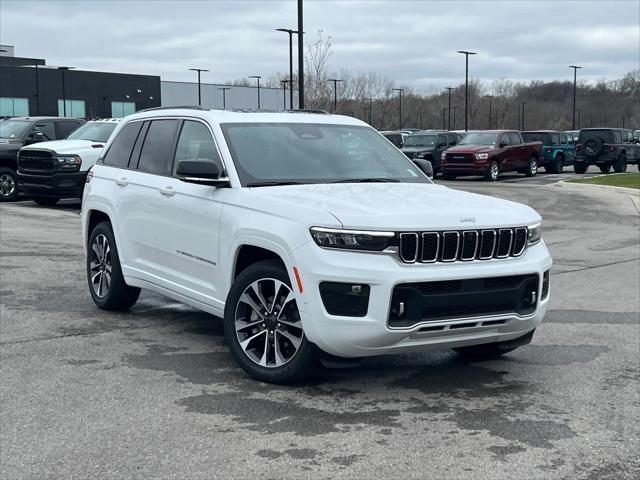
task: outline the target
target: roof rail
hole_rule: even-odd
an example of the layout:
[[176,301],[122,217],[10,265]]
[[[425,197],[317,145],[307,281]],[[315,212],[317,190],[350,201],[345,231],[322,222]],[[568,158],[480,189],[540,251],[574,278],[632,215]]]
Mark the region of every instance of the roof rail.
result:
[[294,110],[286,110],[287,113],[307,113],[324,114],[328,114],[330,113],[326,111],[321,109],[296,109]]
[[180,105],[178,106],[168,106],[154,107],[141,110],[139,110],[135,113],[144,112],[161,110],[180,109],[204,110],[208,110],[208,109],[195,105]]

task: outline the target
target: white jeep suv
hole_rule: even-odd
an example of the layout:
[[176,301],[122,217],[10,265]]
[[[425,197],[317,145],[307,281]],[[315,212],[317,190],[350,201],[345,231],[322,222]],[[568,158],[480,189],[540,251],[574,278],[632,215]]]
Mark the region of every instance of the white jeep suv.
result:
[[541,237],[541,217],[528,206],[437,186],[376,130],[355,118],[318,113],[271,113],[159,108],[131,115],[117,127],[97,164],[89,172],[83,198],[82,220],[89,291],[96,305],[106,310],[126,310],[135,303],[143,287],[223,318],[226,342],[235,360],[254,378],[270,382],[293,382],[310,373],[319,354],[350,358],[446,347],[474,357],[494,357],[530,342],[548,306],[550,255]]

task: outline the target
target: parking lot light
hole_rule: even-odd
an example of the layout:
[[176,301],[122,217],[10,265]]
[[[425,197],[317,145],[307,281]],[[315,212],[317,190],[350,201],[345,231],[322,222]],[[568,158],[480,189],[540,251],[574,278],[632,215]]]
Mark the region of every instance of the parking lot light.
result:
[[395,88],[391,89],[394,91],[398,91],[399,95],[399,123],[398,130],[402,130],[402,94],[404,90],[403,88]]
[[445,87],[446,90],[448,90],[448,113],[449,111],[448,120],[448,130],[451,130],[451,91],[454,90],[454,87]]
[[293,51],[292,38],[293,34],[297,34],[299,32],[296,30],[283,28],[279,28],[275,30],[278,31],[288,33],[289,37],[289,83],[291,83],[290,90],[290,109],[293,110],[293,56],[292,49]]
[[477,52],[465,51],[460,51],[456,52],[465,55],[465,131],[468,131],[468,63],[469,55],[475,55]]
[[60,70],[62,74],[62,90],[63,112],[63,117],[66,117],[66,97],[65,76],[65,72],[75,68],[76,67],[62,66],[57,68]]
[[221,90],[223,94],[223,110],[226,110],[226,91],[231,89],[233,87],[221,87],[217,89],[220,90]]
[[328,79],[329,82],[333,82],[334,90],[334,108],[333,113],[335,114],[337,111],[337,83],[339,82],[343,82],[343,80],[342,79],[338,79],[332,78],[333,79]]
[[259,111],[261,107],[260,100],[260,80],[262,77],[258,75],[253,75],[248,77],[249,78],[253,78],[257,80],[257,108]]
[[209,70],[205,69],[195,68],[191,68],[188,70],[197,72],[198,98],[198,106],[201,106],[201,72],[209,72]]
[[286,110],[286,92],[287,84],[291,81],[284,79],[286,80],[281,80],[281,81],[283,88],[283,110]]
[[576,99],[577,77],[577,70],[583,68],[583,67],[575,65],[568,66],[574,70],[573,94],[573,98],[572,119],[572,130],[576,130]]

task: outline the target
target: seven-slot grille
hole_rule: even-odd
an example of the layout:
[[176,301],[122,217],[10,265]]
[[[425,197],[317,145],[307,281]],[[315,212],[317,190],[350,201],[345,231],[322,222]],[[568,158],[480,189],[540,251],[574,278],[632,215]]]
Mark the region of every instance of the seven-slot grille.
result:
[[20,152],[18,165],[20,171],[27,173],[35,173],[50,172],[55,170],[52,154],[50,151],[42,150],[25,150]]
[[421,233],[411,232],[403,232],[398,235],[399,246],[398,250],[400,259],[405,263],[424,263],[486,260],[495,258],[519,257],[524,251],[528,242],[528,229],[524,227],[473,230],[426,232]]

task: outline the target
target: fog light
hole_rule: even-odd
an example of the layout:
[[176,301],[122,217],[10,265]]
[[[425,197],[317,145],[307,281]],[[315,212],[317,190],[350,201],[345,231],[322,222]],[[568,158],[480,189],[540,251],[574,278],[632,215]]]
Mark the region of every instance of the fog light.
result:
[[319,288],[322,300],[325,308],[330,315],[357,317],[363,317],[367,315],[370,290],[370,285],[332,282],[322,282]]

